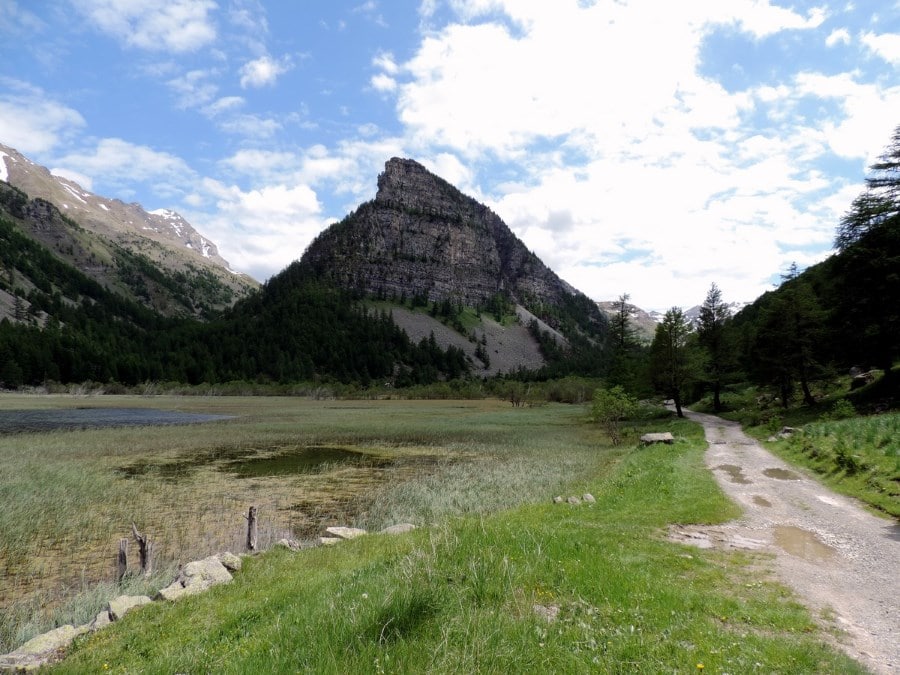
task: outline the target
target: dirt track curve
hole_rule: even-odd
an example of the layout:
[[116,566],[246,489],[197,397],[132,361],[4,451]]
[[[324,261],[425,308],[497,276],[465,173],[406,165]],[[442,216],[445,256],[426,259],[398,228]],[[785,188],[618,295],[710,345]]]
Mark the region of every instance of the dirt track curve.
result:
[[828,617],[846,634],[839,639],[840,647],[875,673],[900,674],[900,523],[872,515],[860,507],[856,501],[832,492],[801,470],[778,459],[741,431],[740,425],[714,416],[685,411],[690,418],[702,424],[709,445],[704,459],[724,491],[742,507],[745,514],[738,520],[719,526],[678,527],[670,533],[676,539],[702,547],[764,550],[774,554],[777,574],[819,618]]

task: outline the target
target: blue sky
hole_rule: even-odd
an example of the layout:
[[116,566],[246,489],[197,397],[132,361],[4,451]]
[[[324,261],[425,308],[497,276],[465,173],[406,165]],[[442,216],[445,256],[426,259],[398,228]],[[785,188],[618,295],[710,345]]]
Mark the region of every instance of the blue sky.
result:
[[900,1],[788,2],[784,0],[409,0],[0,0],[0,141],[101,195],[179,211],[202,233],[213,239],[234,268],[264,280],[300,256],[316,233],[375,195],[377,175],[391,156],[412,157],[489,206],[558,274],[596,300],[613,299],[624,292],[647,310],[699,304],[714,281],[729,301],[749,301],[768,289],[793,260],[803,268],[828,256],[837,223],[861,188],[867,166],[883,151],[900,119]]

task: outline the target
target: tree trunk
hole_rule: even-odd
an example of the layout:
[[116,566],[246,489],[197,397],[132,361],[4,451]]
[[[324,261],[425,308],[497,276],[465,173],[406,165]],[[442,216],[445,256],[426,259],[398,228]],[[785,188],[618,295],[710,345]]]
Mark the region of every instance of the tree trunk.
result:
[[676,414],[678,418],[684,418],[684,416],[682,408],[680,392],[676,391],[673,395],[673,399],[676,409]]
[[152,544],[147,535],[143,535],[137,530],[136,525],[132,522],[132,531],[139,548],[140,567],[142,575],[149,576],[152,571],[152,563],[151,559],[152,551]]
[[714,412],[718,413],[722,411],[722,407],[720,395],[721,391],[721,383],[717,380],[713,385],[713,402]]

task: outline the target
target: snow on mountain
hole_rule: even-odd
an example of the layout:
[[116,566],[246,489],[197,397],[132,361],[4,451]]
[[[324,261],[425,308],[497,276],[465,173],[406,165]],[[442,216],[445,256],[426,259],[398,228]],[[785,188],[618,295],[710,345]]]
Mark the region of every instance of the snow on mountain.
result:
[[8,171],[6,163],[6,159],[8,158],[12,159],[8,154],[0,150],[0,180],[8,182]]

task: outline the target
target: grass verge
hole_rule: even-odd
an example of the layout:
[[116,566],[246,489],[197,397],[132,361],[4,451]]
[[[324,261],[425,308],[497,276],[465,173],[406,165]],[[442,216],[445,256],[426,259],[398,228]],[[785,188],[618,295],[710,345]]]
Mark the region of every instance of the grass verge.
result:
[[[570,478],[569,492],[592,491],[597,504],[552,505],[547,492],[539,502],[493,513],[454,517],[401,537],[368,536],[341,545],[298,553],[274,552],[248,560],[234,583],[173,605],[156,604],[140,609],[105,631],[77,642],[70,656],[55,671],[272,673],[287,672],[734,672],[863,673],[856,663],[827,647],[809,614],[762,572],[766,557],[696,550],[665,541],[661,533],[669,523],[715,523],[736,516],[736,507],[723,496],[702,463],[702,430],[684,421],[666,424],[681,440],[674,445],[631,450],[615,464],[603,463]],[[579,436],[579,426],[572,419],[555,430],[563,443]]]

